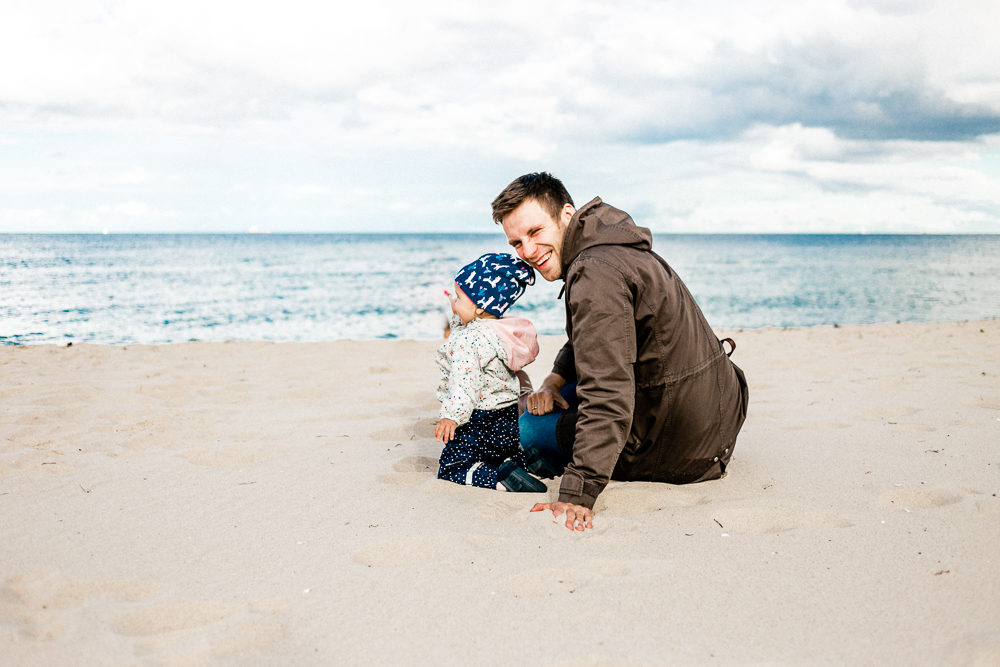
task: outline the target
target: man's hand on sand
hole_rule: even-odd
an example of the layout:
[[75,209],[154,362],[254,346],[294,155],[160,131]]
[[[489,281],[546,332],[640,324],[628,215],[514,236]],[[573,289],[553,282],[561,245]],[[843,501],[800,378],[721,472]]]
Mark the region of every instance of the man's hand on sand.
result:
[[451,419],[443,418],[435,425],[435,436],[437,441],[446,444],[454,438],[455,431],[457,427],[457,423]]
[[566,514],[566,529],[581,531],[592,528],[593,511],[588,508],[568,503],[556,502],[554,503],[538,503],[529,511],[534,512],[538,511],[551,510],[554,518],[558,518],[561,514]]
[[562,409],[568,409],[569,405],[561,395],[559,391],[555,391],[543,385],[538,391],[527,396],[526,407],[528,412],[533,415],[544,415],[553,412],[556,406]]

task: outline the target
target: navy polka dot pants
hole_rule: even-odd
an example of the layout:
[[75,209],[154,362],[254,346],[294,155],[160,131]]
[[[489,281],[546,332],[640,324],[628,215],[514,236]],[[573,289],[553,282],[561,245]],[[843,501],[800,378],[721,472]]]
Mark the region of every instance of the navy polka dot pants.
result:
[[440,457],[438,478],[461,484],[491,489],[495,489],[497,484],[497,467],[508,459],[512,459],[520,466],[524,466],[524,454],[520,448],[517,403],[495,410],[474,410],[468,422],[457,427],[454,438],[445,446]]

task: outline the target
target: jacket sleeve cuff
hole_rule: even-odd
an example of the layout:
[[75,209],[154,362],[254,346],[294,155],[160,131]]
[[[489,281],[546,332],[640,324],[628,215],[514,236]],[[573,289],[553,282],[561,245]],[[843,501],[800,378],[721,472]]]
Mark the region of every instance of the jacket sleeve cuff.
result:
[[569,503],[575,505],[582,506],[592,510],[596,501],[596,498],[584,495],[572,495],[560,492],[558,502],[563,503]]
[[[457,410],[449,409],[443,406],[439,412],[439,421],[442,419],[450,419],[455,422],[458,426],[461,426],[468,422],[471,416],[472,410],[459,409]],[[464,408],[466,406],[460,406],[460,408]]]
[[569,503],[582,506],[592,510],[598,496],[603,489],[603,486],[597,483],[583,480],[582,478],[569,473],[563,475],[560,487],[558,502]]

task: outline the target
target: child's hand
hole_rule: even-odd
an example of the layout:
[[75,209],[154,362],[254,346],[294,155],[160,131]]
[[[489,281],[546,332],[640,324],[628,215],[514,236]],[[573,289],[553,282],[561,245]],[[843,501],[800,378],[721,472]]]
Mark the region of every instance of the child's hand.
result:
[[435,434],[436,440],[445,444],[454,438],[455,431],[457,427],[457,423],[450,419],[444,418],[439,421],[435,427]]

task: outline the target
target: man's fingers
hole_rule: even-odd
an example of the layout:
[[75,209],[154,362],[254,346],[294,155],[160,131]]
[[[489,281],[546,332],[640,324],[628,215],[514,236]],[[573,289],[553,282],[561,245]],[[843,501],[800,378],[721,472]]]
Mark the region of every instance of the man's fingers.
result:
[[542,415],[550,413],[554,410],[554,406],[558,405],[563,409],[568,409],[568,403],[559,395],[548,390],[544,389],[528,396],[527,407],[529,414]]
[[572,506],[566,509],[566,524],[567,529],[581,531],[592,527],[592,511],[584,507]]
[[565,503],[537,503],[529,510],[532,512],[552,510],[554,520],[564,513],[566,514],[565,522],[566,528],[570,530],[582,531],[593,528],[592,522],[593,512],[588,508]]

